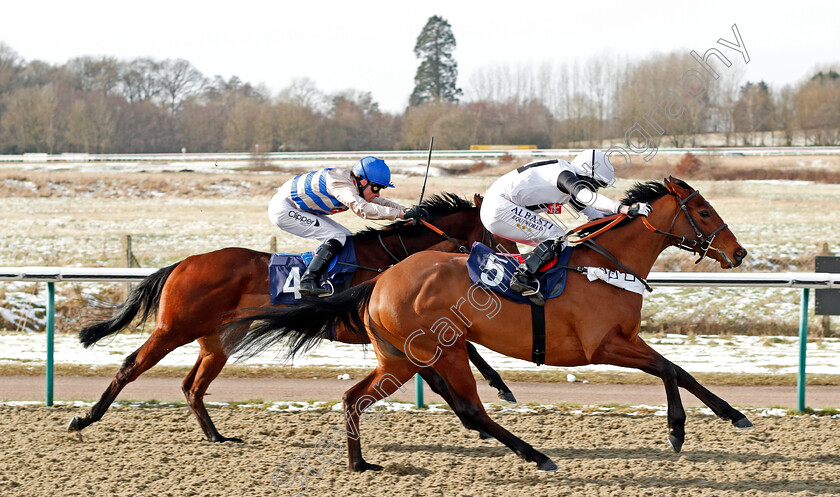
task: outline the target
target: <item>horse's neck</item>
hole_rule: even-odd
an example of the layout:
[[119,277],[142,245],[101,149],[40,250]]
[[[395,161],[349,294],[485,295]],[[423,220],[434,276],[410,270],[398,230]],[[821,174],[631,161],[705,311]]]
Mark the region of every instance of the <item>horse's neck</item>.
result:
[[[624,226],[606,232],[594,239],[616,257],[621,263],[643,278],[648,276],[653,265],[661,253],[669,244],[668,237],[653,232],[644,226],[643,219],[637,219]],[[667,195],[651,204],[653,211],[648,218],[649,224],[663,231],[667,231],[678,207],[672,196]]]
[[[401,259],[406,257],[406,251],[410,254],[423,251],[446,242],[446,238],[430,229],[424,228],[411,230],[398,228],[390,231],[384,231],[379,234],[382,242],[375,236],[366,240],[368,250],[357,250],[357,257],[360,264],[364,264],[361,260],[371,257],[370,265],[374,265],[377,262],[390,264],[394,262],[391,256],[387,255],[382,248],[383,243],[390,252]],[[455,239],[469,241],[476,229],[476,224],[480,222],[477,208],[475,208],[441,216],[433,221],[434,226],[442,230],[446,235]]]

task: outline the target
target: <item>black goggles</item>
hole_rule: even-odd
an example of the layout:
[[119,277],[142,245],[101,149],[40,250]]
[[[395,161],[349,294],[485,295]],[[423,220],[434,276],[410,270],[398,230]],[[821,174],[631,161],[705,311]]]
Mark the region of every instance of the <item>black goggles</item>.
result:
[[369,183],[369,187],[371,192],[375,194],[378,193],[385,188],[384,186],[374,183]]

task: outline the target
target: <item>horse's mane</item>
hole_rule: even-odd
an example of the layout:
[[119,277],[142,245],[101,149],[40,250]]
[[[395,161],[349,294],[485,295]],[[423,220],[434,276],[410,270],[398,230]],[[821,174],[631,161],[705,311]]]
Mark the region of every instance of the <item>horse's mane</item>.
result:
[[[428,211],[430,217],[430,221],[443,216],[472,209],[476,206],[471,202],[453,193],[447,192],[433,195],[422,201],[420,205]],[[357,232],[353,236],[354,240],[361,240],[377,236],[383,232],[399,228],[402,234],[409,234],[416,230],[422,229],[428,231],[427,228],[402,221],[395,221],[383,227],[367,227]]]
[[[642,202],[651,203],[668,194],[669,190],[663,182],[653,181],[636,182],[626,191],[624,197],[619,201],[623,204],[629,205],[638,202]],[[612,218],[608,218],[602,223],[595,222],[592,226],[585,228],[577,233],[581,236],[585,236],[598,230]],[[694,190],[688,184],[681,180],[673,178],[670,181],[688,190]],[[623,220],[614,227],[617,228],[629,223],[632,219],[628,218]]]
[[[644,202],[651,203],[669,193],[668,189],[664,183],[656,181],[650,181],[646,182],[636,182],[625,194],[624,198],[621,199],[621,203],[629,205],[636,202]],[[681,187],[690,190],[694,189],[683,181],[672,177],[671,182]]]

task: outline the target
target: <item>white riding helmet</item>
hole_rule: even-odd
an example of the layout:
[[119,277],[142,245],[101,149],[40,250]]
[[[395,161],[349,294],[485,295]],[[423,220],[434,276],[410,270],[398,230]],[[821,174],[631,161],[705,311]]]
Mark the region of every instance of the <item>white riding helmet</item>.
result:
[[614,187],[615,175],[615,169],[608,158],[602,151],[594,149],[588,149],[577,155],[570,163],[574,170],[575,174],[580,177],[591,178],[599,188],[610,187]]

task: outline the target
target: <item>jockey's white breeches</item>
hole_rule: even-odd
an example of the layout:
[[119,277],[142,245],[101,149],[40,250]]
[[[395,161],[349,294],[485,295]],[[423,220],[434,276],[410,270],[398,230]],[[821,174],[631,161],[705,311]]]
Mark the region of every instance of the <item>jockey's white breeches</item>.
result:
[[522,206],[515,204],[500,194],[493,191],[492,186],[486,193],[480,211],[480,218],[485,227],[494,234],[525,245],[535,246],[543,242],[563,237],[566,233],[565,227],[554,222]]

